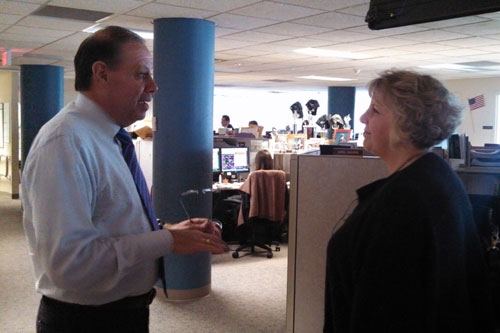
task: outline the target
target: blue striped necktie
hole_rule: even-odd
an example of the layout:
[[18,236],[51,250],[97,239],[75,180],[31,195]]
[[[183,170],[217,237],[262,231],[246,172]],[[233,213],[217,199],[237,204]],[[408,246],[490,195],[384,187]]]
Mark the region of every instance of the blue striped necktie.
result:
[[[151,196],[150,196],[147,184],[141,169],[136,156],[134,145],[130,136],[122,127],[115,137],[120,142],[122,150],[122,154],[129,168],[132,175],[144,209],[153,230],[159,230],[160,228],[155,215],[152,204]],[[159,263],[160,269],[159,267],[160,276],[165,293],[166,295],[166,282],[165,278],[163,261],[160,257]]]

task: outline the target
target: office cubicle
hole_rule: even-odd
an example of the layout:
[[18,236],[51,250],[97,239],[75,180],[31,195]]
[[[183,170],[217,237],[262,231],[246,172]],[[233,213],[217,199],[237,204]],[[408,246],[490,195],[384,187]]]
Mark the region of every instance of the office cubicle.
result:
[[387,172],[380,159],[372,157],[350,157],[307,155],[292,155],[290,160],[291,182],[290,197],[288,259],[287,294],[287,332],[322,332],[324,301],[324,287],[327,243],[337,222],[356,197],[356,189],[372,181],[386,176]]

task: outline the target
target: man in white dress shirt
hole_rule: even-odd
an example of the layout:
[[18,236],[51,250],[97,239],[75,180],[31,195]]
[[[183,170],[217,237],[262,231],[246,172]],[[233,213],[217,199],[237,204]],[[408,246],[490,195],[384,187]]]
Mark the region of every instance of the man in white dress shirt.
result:
[[206,251],[221,253],[228,249],[220,238],[220,233],[210,221],[201,218],[172,225],[166,224],[162,230],[153,231],[129,169],[121,153],[121,147],[115,136],[120,129],[144,118],[157,87],[152,77],[152,57],[141,37],[126,29],[118,27],[107,27],[83,41],[75,57],[77,97],[42,127],[32,145],[23,169],[22,182],[23,221],[34,267],[37,291],[42,295],[37,321],[37,332],[148,332],[149,306],[155,294],[153,286],[159,277],[158,259],[169,253],[185,254]]

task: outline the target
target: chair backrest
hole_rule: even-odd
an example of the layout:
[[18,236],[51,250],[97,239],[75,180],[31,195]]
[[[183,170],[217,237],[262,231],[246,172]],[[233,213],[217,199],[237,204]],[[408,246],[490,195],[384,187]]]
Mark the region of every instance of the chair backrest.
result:
[[246,181],[240,190],[247,193],[250,195],[249,209],[248,218],[257,217],[267,219],[271,221],[281,222],[286,214],[285,202],[286,188],[286,175],[284,171],[280,170],[258,170],[250,173]]

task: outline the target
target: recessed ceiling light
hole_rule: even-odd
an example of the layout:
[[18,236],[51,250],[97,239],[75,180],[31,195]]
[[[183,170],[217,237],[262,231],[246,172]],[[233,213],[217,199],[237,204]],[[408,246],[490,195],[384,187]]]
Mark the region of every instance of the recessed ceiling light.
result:
[[349,59],[366,59],[371,57],[371,56],[364,54],[355,53],[338,51],[324,49],[314,48],[303,48],[294,50],[294,52],[309,55],[323,57],[329,57]]
[[67,19],[84,21],[95,22],[103,19],[112,15],[114,13],[81,9],[64,7],[48,5],[44,5],[29,15],[43,16],[63,19]]
[[353,81],[358,79],[341,78],[335,77],[318,76],[314,75],[309,75],[311,76],[305,76],[299,77],[297,78],[310,79],[318,80],[331,81]]
[[[134,32],[140,36],[145,39],[153,40],[154,38],[154,33],[149,31],[130,29]],[[101,24],[95,24],[90,27],[83,30],[81,31],[88,33],[93,33],[97,31],[105,28],[105,26]]]

